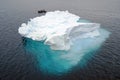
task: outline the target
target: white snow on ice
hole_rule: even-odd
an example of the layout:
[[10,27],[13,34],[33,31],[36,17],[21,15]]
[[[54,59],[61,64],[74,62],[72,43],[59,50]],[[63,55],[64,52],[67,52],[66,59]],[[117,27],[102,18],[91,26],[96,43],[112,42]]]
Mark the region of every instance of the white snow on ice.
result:
[[69,50],[72,44],[72,41],[77,39],[78,38],[92,38],[100,35],[99,31],[98,29],[100,28],[100,24],[96,23],[89,23],[79,22],[80,17],[74,14],[70,13],[67,11],[54,11],[52,12],[48,12],[44,15],[39,17],[36,17],[32,19],[29,21],[27,22],[29,23],[24,23],[19,27],[18,31],[21,35],[25,37],[30,38],[33,40],[40,41],[44,41],[44,44],[49,45],[50,45],[51,49],[56,50]]

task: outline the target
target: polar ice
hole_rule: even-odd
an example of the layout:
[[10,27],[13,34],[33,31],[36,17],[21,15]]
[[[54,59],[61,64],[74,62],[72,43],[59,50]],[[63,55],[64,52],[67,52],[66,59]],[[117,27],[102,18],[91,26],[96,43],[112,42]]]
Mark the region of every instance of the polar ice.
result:
[[78,16],[67,11],[60,11],[59,10],[55,11],[47,12],[45,15],[39,16],[29,20],[27,23],[22,23],[18,30],[19,34],[25,38],[25,49],[31,53],[33,53],[38,63],[37,65],[41,71],[45,73],[56,74],[60,74],[65,73],[72,70],[75,66],[81,65],[82,66],[87,60],[86,55],[89,59],[90,57],[90,55],[96,53],[96,52],[101,46],[109,36],[110,32],[102,28],[101,28],[99,23],[93,23]]

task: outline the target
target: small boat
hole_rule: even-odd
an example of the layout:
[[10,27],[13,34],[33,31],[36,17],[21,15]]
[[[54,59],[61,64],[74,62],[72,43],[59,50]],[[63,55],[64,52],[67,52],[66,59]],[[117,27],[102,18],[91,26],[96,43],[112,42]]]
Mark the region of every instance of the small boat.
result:
[[38,13],[46,13],[48,11],[44,10],[39,10]]

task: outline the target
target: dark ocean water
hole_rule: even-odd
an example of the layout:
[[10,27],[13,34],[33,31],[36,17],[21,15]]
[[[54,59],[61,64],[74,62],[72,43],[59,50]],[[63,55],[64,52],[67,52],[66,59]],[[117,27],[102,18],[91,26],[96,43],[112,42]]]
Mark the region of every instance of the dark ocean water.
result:
[[[0,80],[120,80],[120,0],[70,0],[22,0],[16,1],[18,0],[0,0]],[[112,33],[108,39],[106,41],[98,53],[93,56],[92,59],[90,59],[85,67],[62,76],[54,76],[46,75],[42,74],[40,70],[36,68],[37,61],[35,59],[32,54],[30,54],[23,49],[23,42],[21,37],[18,33],[18,27],[22,24],[20,23],[26,22],[31,18],[38,16],[40,15],[38,13],[37,15],[37,10],[42,10],[40,9],[44,9],[48,11],[59,10],[69,10],[69,11],[93,22],[101,23],[102,27],[108,30]]]

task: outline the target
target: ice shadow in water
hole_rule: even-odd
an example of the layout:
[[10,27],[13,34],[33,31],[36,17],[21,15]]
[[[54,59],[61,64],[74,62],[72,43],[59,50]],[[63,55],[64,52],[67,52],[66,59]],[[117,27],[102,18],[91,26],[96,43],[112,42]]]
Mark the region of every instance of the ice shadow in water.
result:
[[[74,43],[71,47],[70,50],[67,51],[53,50],[49,47],[51,46],[45,45],[44,46],[44,41],[35,41],[31,39],[27,38],[23,38],[24,44],[25,49],[34,55],[37,61],[37,63],[36,67],[45,74],[56,75],[61,75],[65,73],[71,72],[74,68],[74,67],[78,66],[76,67],[82,68],[86,65],[89,59],[96,53],[103,43],[109,36],[109,32],[103,29],[99,29],[101,35],[99,37],[89,38],[79,39],[73,42]],[[84,22],[86,21],[82,20],[80,20]]]

